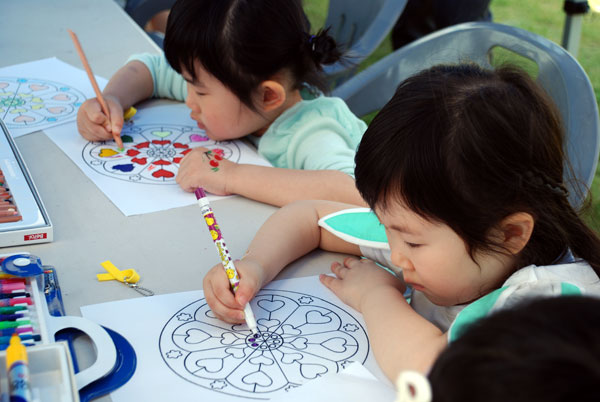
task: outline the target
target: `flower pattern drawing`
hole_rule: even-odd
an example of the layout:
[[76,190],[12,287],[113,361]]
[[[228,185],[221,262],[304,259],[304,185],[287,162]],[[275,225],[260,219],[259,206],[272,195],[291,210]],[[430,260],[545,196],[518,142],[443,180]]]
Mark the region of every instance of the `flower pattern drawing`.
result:
[[368,337],[362,325],[349,313],[340,307],[314,296],[290,291],[263,289],[251,302],[260,332],[253,335],[245,324],[235,325],[227,324],[214,316],[204,299],[193,302],[179,311],[167,322],[160,335],[159,346],[161,356],[170,369],[183,379],[212,391],[252,399],[266,399],[316,378],[339,371],[351,361],[365,362],[369,353]]
[[131,182],[149,184],[176,184],[175,179],[180,163],[184,156],[194,148],[199,146],[206,147],[221,158],[225,158],[238,163],[241,153],[239,146],[233,141],[218,142],[211,140],[206,136],[204,131],[192,126],[168,124],[135,124],[131,123],[125,125],[122,131],[121,136],[125,149],[121,152],[114,141],[90,142],[83,148],[82,157],[86,164],[99,173],[110,177]]

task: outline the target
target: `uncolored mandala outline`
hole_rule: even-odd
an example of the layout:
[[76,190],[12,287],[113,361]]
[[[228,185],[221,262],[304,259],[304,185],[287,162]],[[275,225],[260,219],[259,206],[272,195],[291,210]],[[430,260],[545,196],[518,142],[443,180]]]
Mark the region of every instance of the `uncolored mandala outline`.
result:
[[[274,392],[284,391],[330,372],[338,372],[351,361],[365,362],[369,353],[368,337],[362,325],[344,309],[317,297],[297,292],[265,289],[254,298],[253,305],[261,337],[253,336],[245,325],[231,325],[216,319],[203,298],[191,303],[174,314],[161,331],[159,346],[163,360],[174,373],[185,380],[209,390],[225,394],[254,399],[264,399],[272,396]],[[193,321],[183,322],[176,317],[192,312]],[[166,358],[174,350],[181,350],[181,356],[175,360]]]

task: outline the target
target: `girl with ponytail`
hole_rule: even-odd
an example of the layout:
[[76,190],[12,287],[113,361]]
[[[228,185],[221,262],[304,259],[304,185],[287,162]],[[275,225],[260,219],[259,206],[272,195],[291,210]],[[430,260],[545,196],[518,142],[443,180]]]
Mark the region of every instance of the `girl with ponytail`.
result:
[[[509,67],[487,70],[471,63],[433,66],[405,80],[368,127],[356,152],[356,186],[371,210],[324,200],[295,202],[280,209],[269,218],[255,236],[243,259],[235,264],[242,278],[234,299],[220,265],[212,268],[204,279],[204,295],[214,314],[227,322],[240,322],[243,306],[284,267],[317,247],[365,258],[348,257],[331,265],[332,275],[321,275],[321,282],[364,317],[373,351],[382,370],[393,381],[403,369],[428,372],[440,351],[466,333],[470,326],[492,313],[518,305],[525,299],[571,295],[600,296],[600,239],[583,221],[579,211],[569,203],[568,193],[582,191],[582,186],[565,178],[573,177],[564,150],[565,136],[557,109],[543,89],[523,71]],[[453,365],[460,372],[467,372],[459,365]],[[482,355],[482,364],[490,357]]]
[[352,113],[341,99],[324,96],[323,64],[331,64],[341,59],[342,54],[334,39],[323,29],[312,36],[300,0],[178,0],[170,11],[164,42],[165,55],[136,55],[112,77],[103,94],[109,106],[110,120],[103,114],[97,99],[88,100],[81,107],[78,116],[78,128],[84,138],[94,141],[111,139],[113,132],[120,133],[123,123],[123,110],[135,103],[150,97],[159,97],[185,101],[191,112],[191,116],[211,140],[222,141],[247,137],[276,169],[221,160],[218,169],[214,169],[206,148],[196,148],[185,156],[181,162],[176,180],[185,191],[193,191],[200,186],[217,195],[237,194],[270,204],[281,206],[298,199],[326,199],[358,204],[364,204],[354,184],[354,159],[355,151],[367,125]]

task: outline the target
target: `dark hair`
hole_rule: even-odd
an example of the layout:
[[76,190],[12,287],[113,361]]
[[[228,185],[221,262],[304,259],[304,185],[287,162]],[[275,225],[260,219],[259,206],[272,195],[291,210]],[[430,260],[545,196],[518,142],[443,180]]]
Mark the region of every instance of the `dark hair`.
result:
[[487,70],[473,64],[435,66],[419,73],[401,83],[393,97],[374,119],[364,134],[356,155],[356,186],[370,207],[386,208],[389,202],[398,201],[427,220],[446,224],[462,238],[472,259],[475,251],[502,251],[501,246],[491,240],[489,234],[503,219],[516,212],[526,212],[532,215],[535,223],[530,241],[518,256],[515,269],[532,264],[548,266],[564,255],[569,247],[577,257],[587,260],[596,272],[600,274],[600,239],[583,221],[570,204],[563,179],[564,169],[569,167],[563,149],[564,135],[559,115],[551,99],[526,73],[511,67]]
[[429,374],[434,402],[474,401],[488,402],[577,401],[600,401],[600,338],[597,333],[600,326],[600,299],[586,296],[560,296],[551,298],[537,299],[491,315],[472,324],[462,336],[450,344],[439,356]]
[[184,68],[196,80],[194,62],[198,61],[204,69],[225,85],[245,104],[253,109],[252,94],[259,84],[283,69],[288,69],[293,76],[295,89],[305,84],[325,90],[321,65],[334,63],[342,57],[334,39],[327,34],[328,30],[321,30],[315,35],[308,35],[309,24],[299,0],[178,0],[171,10],[168,19],[164,43],[165,56],[170,65],[180,74]]

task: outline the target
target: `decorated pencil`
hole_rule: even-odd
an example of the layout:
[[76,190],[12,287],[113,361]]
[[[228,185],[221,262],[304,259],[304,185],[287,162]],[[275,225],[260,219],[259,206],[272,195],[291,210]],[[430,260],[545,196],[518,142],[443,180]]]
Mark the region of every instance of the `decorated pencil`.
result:
[[[214,213],[211,207],[204,191],[201,187],[198,187],[195,192],[201,211],[219,255],[233,291],[235,293],[239,285],[240,278],[227,248],[223,237],[215,218]],[[258,333],[256,320],[249,302],[244,309],[245,320],[253,335]]]

